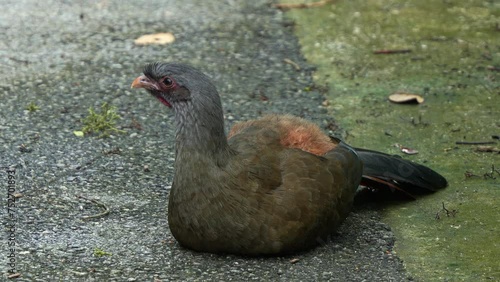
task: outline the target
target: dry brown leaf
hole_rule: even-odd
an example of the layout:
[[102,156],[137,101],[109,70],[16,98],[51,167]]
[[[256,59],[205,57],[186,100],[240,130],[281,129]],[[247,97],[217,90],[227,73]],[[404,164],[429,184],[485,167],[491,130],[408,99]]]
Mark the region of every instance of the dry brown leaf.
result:
[[389,99],[390,101],[396,103],[416,103],[420,104],[424,102],[424,98],[417,94],[403,93],[395,93],[391,95],[390,94]]
[[134,43],[138,45],[146,45],[155,44],[160,45],[169,44],[175,41],[175,36],[171,33],[158,33],[154,34],[151,34],[143,35],[138,38],[134,40]]
[[305,8],[317,7],[325,5],[333,1],[334,0],[322,0],[324,1],[319,1],[311,3],[298,3],[300,4],[284,3],[274,4],[273,6],[276,8],[284,10],[288,9]]

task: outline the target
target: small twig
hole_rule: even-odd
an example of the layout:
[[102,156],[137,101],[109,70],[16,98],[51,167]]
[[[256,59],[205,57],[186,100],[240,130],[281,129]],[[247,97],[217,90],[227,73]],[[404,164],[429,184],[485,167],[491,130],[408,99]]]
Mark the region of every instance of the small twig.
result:
[[389,49],[381,49],[383,50],[379,50],[373,51],[373,54],[400,54],[409,53],[413,51],[410,49],[397,49],[393,50]]
[[492,165],[492,173],[495,172],[499,175],[500,175],[500,170],[496,169],[495,168],[493,164]]
[[[500,177],[500,170],[495,168],[494,164],[492,164],[491,167],[491,171],[485,173],[481,176],[485,179],[489,179],[488,178],[492,179],[496,179],[496,177],[494,175],[495,173],[499,175]],[[464,174],[466,179],[468,178],[475,177],[482,177],[469,171],[466,171]]]
[[476,177],[480,177],[480,176],[473,173],[469,171],[467,171],[464,173],[466,180],[467,178]]
[[27,60],[20,59],[10,56],[8,57],[7,58],[17,63],[21,63],[26,65],[31,64],[31,62]]
[[291,60],[287,58],[286,57],[283,61],[288,64],[292,65],[295,69],[296,70],[298,71],[302,69],[301,68],[298,64]]
[[485,180],[489,178],[491,179],[495,179],[497,178],[493,176],[493,173],[489,172],[491,173],[485,173],[484,172],[483,177]]
[[492,66],[487,66],[486,68],[491,71],[496,71],[496,72],[500,71],[500,67]]
[[9,279],[21,277],[21,273],[17,272],[18,273],[14,273],[7,276],[8,280]]
[[77,198],[83,199],[91,202],[99,206],[104,209],[104,211],[100,213],[94,215],[84,216],[80,217],[83,219],[92,219],[104,216],[109,214],[110,212],[109,208],[104,204],[97,200],[88,198],[81,195],[78,195]]
[[411,121],[413,126],[421,126],[425,127],[429,126],[429,123],[427,122],[423,122],[422,119],[422,115],[419,115],[418,120],[418,121],[417,123],[413,117],[412,116]]
[[500,153],[500,149],[492,146],[479,145],[475,150],[475,151],[480,152],[487,152]]
[[446,208],[444,202],[442,202],[442,209],[436,213],[435,219],[438,220],[441,218],[440,213],[444,211],[445,212],[447,217],[455,217],[455,216],[458,212],[458,211],[454,209],[452,210],[451,211]]
[[442,202],[442,210],[443,210],[448,214],[449,214],[449,210],[446,209],[444,202]]
[[495,179],[497,178],[493,176],[495,172],[500,175],[500,172],[499,171],[495,169],[494,165],[492,165],[491,170],[491,172],[485,173],[483,174],[483,178],[486,179],[488,178]]
[[324,1],[320,1],[309,3],[302,3],[296,4],[286,3],[282,3],[274,4],[273,7],[283,10],[292,9],[297,9],[297,8],[301,9],[306,8],[317,7],[325,5],[331,2],[333,2],[333,0],[322,0]]
[[496,144],[496,142],[494,141],[456,141],[455,144],[460,145],[483,145],[492,144]]

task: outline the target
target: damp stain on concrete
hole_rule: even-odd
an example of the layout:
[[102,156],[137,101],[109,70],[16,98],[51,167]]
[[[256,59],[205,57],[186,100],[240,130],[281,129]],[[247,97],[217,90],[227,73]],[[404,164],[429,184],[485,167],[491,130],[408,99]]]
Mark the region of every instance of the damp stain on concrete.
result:
[[[352,145],[402,155],[395,143],[418,150],[419,154],[403,157],[427,165],[443,174],[449,181],[449,187],[432,195],[421,197],[416,201],[394,204],[383,209],[384,220],[390,224],[397,236],[395,250],[403,260],[410,275],[422,281],[455,281],[477,279],[499,279],[500,231],[500,154],[493,152],[477,152],[478,145],[462,145],[455,142],[488,141],[493,148],[500,148],[500,142],[492,137],[500,135],[500,88],[499,84],[500,50],[500,3],[495,1],[464,0],[453,1],[411,0],[406,1],[356,0],[352,1],[337,1],[317,8],[288,10],[287,16],[295,22],[295,30],[307,59],[318,67],[315,78],[317,84],[329,86],[330,110],[344,129],[346,140]],[[387,96],[396,92],[419,94],[425,98],[425,102],[418,105],[402,105],[389,102]]]

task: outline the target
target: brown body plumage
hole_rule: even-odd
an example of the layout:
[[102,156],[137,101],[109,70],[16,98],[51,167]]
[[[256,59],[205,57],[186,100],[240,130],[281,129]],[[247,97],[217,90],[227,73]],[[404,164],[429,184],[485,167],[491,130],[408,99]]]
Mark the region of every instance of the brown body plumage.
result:
[[[283,143],[295,143],[279,124],[300,119],[275,116],[269,116],[262,119],[240,124],[229,140],[230,156],[222,166],[213,162],[216,158],[201,156],[194,152],[178,153],[177,160],[181,159],[183,163],[176,162],[176,171],[169,204],[169,223],[171,231],[181,244],[200,251],[237,253],[246,254],[268,254],[285,253],[303,250],[325,240],[328,235],[339,225],[349,212],[355,192],[361,178],[362,166],[355,153],[347,148],[331,151],[320,157],[296,148],[288,148]],[[308,149],[315,150],[325,145],[310,143]],[[299,120],[306,126],[307,121]],[[182,173],[188,170],[192,173]]]

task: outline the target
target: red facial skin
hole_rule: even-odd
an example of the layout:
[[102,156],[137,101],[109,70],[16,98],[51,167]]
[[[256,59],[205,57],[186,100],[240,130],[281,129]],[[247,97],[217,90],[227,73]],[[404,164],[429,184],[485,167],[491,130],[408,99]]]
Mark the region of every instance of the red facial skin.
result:
[[163,77],[158,81],[151,79],[143,75],[136,78],[132,83],[131,88],[143,88],[149,90],[161,103],[170,108],[173,106],[159,93],[165,92],[169,92],[176,89],[177,85],[174,80],[169,77]]

